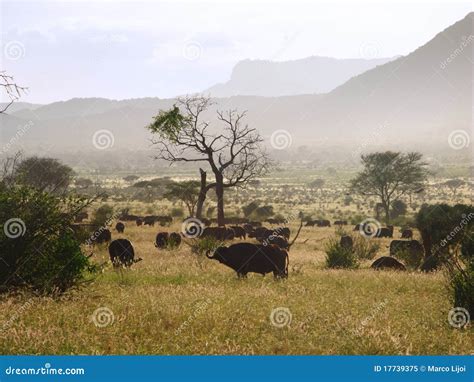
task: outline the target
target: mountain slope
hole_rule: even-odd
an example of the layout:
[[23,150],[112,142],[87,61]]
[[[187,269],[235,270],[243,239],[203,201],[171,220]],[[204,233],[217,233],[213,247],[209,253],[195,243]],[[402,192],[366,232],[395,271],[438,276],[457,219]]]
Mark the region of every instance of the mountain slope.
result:
[[[472,31],[473,12],[463,19],[446,29],[424,45],[410,54],[367,71],[351,79],[327,94],[272,97],[242,96],[225,98],[216,98],[214,108],[248,110],[246,122],[260,131],[270,145],[270,135],[277,130],[283,129],[291,134],[293,145],[341,146],[354,153],[374,145],[405,148],[411,145],[419,148],[437,144],[449,149],[447,140],[451,131],[461,129],[472,135],[472,70],[474,38]],[[31,111],[24,110],[1,116],[0,143],[10,140],[30,119],[34,124],[17,143],[26,147],[48,147],[50,151],[62,151],[71,149],[96,150],[92,144],[92,136],[98,129],[109,129],[115,136],[114,148],[140,149],[150,147],[147,132],[144,128],[160,110],[171,107],[173,99],[146,98],[120,101],[98,99],[75,99],[43,106]],[[213,110],[203,117],[215,124]]]
[[274,62],[263,60],[245,60],[238,63],[233,69],[230,80],[223,84],[218,84],[204,91],[215,97],[226,97],[240,95],[252,95],[272,97],[290,95],[327,93],[348,80],[352,77],[394,59],[395,58],[365,59],[338,59],[326,57],[309,57],[304,59],[281,62]]

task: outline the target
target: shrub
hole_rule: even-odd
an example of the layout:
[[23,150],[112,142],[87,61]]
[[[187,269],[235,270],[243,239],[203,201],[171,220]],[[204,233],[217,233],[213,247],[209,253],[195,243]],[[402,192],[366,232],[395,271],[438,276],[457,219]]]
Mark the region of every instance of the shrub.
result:
[[376,255],[380,248],[380,244],[378,242],[366,238],[361,235],[352,236],[353,240],[353,251],[357,259],[365,259],[369,260],[373,259]]
[[460,204],[454,206],[450,206],[446,204],[435,204],[433,205],[423,205],[416,217],[416,224],[422,238],[426,256],[433,254],[438,255],[448,255],[450,247],[451,249],[465,237],[465,232],[469,230],[473,225],[474,221],[474,207]]
[[51,293],[62,292],[76,285],[83,280],[85,272],[94,270],[88,259],[81,251],[80,243],[70,227],[76,213],[81,210],[81,200],[67,199],[42,192],[31,187],[23,186],[19,188],[0,188],[0,261],[2,265],[0,269],[0,283],[8,289],[26,287],[41,293]]
[[338,241],[332,238],[325,247],[326,255],[326,264],[328,268],[354,268],[358,267],[358,260],[356,256],[352,250],[342,247]]
[[92,224],[99,226],[105,226],[109,225],[112,219],[113,219],[114,213],[113,207],[107,204],[100,206],[95,212],[92,220]]
[[416,251],[402,250],[400,250],[395,252],[394,257],[402,261],[408,268],[415,269],[419,268],[423,261],[424,257],[424,253]]
[[462,260],[462,257],[454,256],[447,261],[446,265],[448,284],[452,296],[452,300],[454,307],[461,307],[467,309],[471,317],[474,315],[474,263],[471,261]]
[[173,217],[182,217],[184,216],[184,212],[182,208],[178,208],[176,207],[171,209],[170,214]]

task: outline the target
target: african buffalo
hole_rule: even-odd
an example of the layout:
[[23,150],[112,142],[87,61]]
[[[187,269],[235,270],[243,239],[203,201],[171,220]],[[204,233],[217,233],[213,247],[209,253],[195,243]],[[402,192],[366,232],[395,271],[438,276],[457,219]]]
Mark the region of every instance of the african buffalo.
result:
[[371,264],[371,268],[378,270],[383,269],[390,269],[404,271],[406,270],[406,267],[401,263],[399,261],[392,257],[384,256],[374,261],[372,265]]
[[258,273],[264,275],[267,273],[273,272],[275,278],[279,277],[284,278],[288,277],[288,268],[289,260],[288,253],[274,245],[266,245],[247,243],[239,243],[226,247],[221,247],[217,248],[212,256],[209,255],[209,251],[206,255],[208,258],[216,260],[237,272],[238,277],[246,277],[248,272]]
[[110,259],[114,267],[124,266],[129,268],[132,264],[142,260],[141,258],[135,260],[134,258],[135,256],[134,249],[130,241],[126,239],[116,239],[110,243],[108,250],[109,250]]
[[413,236],[413,231],[410,229],[405,229],[403,230],[402,230],[401,234],[401,238],[407,239],[411,239]]
[[346,220],[336,220],[335,222],[334,220],[334,225],[340,225],[338,226],[346,225],[348,224]]
[[124,223],[120,222],[116,222],[118,223],[116,224],[115,229],[118,231],[116,232],[123,233],[125,228],[125,227]]
[[136,224],[137,226],[141,226],[143,223],[143,219],[141,218],[137,218],[136,220]]
[[160,232],[156,235],[155,242],[155,247],[158,248],[164,248],[167,246],[168,242],[169,236],[168,232]]
[[234,235],[236,238],[245,239],[246,239],[246,231],[243,227],[237,226],[231,226],[231,227],[234,231]]
[[97,244],[102,244],[102,243],[111,241],[111,233],[109,229],[104,228],[100,228],[98,232],[97,230],[93,235],[93,239],[91,240]]
[[155,216],[145,216],[143,219],[143,224],[145,225],[154,226],[156,220]]
[[391,238],[393,237],[393,233],[394,227],[390,225],[389,226],[380,228],[377,230],[374,237],[379,238],[386,237]]

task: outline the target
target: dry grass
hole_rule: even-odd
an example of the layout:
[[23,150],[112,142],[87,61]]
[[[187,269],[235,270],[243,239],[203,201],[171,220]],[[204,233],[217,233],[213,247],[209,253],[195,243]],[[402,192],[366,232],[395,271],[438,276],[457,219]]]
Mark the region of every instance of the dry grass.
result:
[[[138,255],[144,259],[127,271],[116,272],[109,265],[91,284],[57,299],[22,296],[3,296],[0,302],[0,353],[5,354],[473,354],[472,329],[458,330],[451,328],[446,320],[450,305],[441,274],[427,275],[412,273],[378,272],[367,269],[371,262],[363,263],[361,269],[350,271],[324,269],[324,239],[334,235],[334,228],[304,228],[300,241],[311,238],[306,244],[296,244],[290,254],[290,275],[288,280],[275,282],[271,276],[250,275],[247,280],[238,280],[232,271],[213,261],[192,255],[186,245],[175,251],[158,251],[153,245],[154,236],[160,228],[140,227],[128,224],[124,236],[132,241]],[[288,308],[292,316],[291,324],[281,328],[272,326],[269,315],[277,307]],[[114,322],[105,327],[97,327],[92,320],[93,312],[100,307],[107,307],[113,312]],[[108,261],[107,250],[104,246],[96,249],[94,256],[97,262]],[[389,239],[382,239],[380,255],[386,254]]]

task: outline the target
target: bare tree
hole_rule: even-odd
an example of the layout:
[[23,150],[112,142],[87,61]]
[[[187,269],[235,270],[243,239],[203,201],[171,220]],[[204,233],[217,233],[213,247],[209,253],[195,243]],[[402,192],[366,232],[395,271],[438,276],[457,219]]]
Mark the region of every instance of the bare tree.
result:
[[27,88],[17,85],[15,81],[13,76],[8,75],[5,71],[0,71],[0,87],[2,87],[7,96],[11,100],[2,108],[0,108],[0,114],[5,112],[12,104],[20,98],[22,94],[26,93]]
[[249,181],[266,173],[270,165],[270,161],[262,145],[263,139],[256,130],[243,123],[245,112],[240,112],[236,110],[216,111],[217,123],[223,127],[219,129],[215,128],[211,132],[210,123],[203,119],[203,113],[209,110],[212,103],[209,97],[195,96],[179,98],[171,110],[161,111],[147,128],[152,132],[160,138],[151,140],[157,146],[158,152],[156,158],[174,163],[179,162],[202,162],[207,164],[214,175],[214,182],[207,184],[206,179],[206,173],[201,167],[201,189],[198,210],[202,212],[202,206],[208,190],[215,189],[217,200],[218,224],[221,226],[225,224],[224,211],[224,189],[244,185]]

